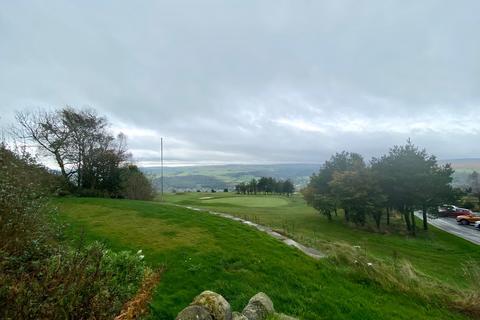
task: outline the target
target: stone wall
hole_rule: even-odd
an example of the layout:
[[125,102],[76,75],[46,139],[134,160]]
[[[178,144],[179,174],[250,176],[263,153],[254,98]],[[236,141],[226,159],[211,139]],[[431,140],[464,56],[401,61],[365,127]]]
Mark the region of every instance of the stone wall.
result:
[[190,305],[184,309],[177,315],[176,320],[264,320],[268,318],[270,319],[287,320],[296,320],[295,318],[281,314],[275,312],[272,300],[266,294],[261,292],[252,297],[242,311],[243,312],[232,312],[230,305],[221,295],[211,291],[204,291],[196,297],[194,299]]

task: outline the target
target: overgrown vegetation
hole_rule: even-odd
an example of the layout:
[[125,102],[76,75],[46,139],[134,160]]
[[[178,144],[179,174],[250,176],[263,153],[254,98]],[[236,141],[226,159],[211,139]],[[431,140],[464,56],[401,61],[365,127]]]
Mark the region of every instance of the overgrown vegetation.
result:
[[61,226],[56,220],[56,214],[48,202],[49,187],[57,178],[27,155],[18,155],[0,144],[0,317],[4,319],[110,319],[119,312],[124,302],[135,293],[144,276],[146,269],[143,257],[127,252],[114,253],[99,243],[85,244],[82,240],[71,246],[61,240],[63,234]]

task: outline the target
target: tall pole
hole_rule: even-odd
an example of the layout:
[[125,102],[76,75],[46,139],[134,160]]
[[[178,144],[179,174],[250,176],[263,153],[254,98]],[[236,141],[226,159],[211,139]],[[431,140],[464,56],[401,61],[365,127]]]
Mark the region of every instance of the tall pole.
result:
[[164,196],[164,179],[163,162],[163,136],[161,139],[161,199],[162,203],[164,199],[163,194]]

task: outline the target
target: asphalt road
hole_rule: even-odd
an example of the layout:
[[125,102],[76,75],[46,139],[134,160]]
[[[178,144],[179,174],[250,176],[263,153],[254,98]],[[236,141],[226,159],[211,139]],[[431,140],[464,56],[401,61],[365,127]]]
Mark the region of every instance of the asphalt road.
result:
[[[473,225],[466,226],[460,225],[456,222],[455,218],[440,218],[432,219],[428,219],[429,224],[434,226],[445,231],[467,240],[480,246],[480,230],[475,229]],[[422,218],[421,212],[415,212],[415,215],[420,218]]]

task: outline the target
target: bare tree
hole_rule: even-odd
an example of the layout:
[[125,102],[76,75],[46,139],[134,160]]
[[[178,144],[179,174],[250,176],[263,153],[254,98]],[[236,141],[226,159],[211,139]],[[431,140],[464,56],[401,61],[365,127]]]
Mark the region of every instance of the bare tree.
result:
[[20,127],[14,128],[14,133],[18,138],[32,141],[38,144],[42,150],[53,155],[61,171],[62,176],[68,181],[71,176],[76,173],[75,168],[70,166],[68,159],[68,138],[69,132],[68,128],[62,120],[58,112],[36,111],[38,112],[17,112],[16,119]]
[[78,110],[67,107],[55,111],[20,112],[16,116],[17,121],[21,126],[15,130],[16,136],[32,141],[40,146],[40,148],[54,157],[65,180],[70,183],[74,183],[79,189],[102,189],[110,192],[115,190],[120,185],[118,167],[129,158],[126,147],[126,137],[122,134],[115,138],[109,131],[107,120],[103,117],[98,116],[94,110]]

